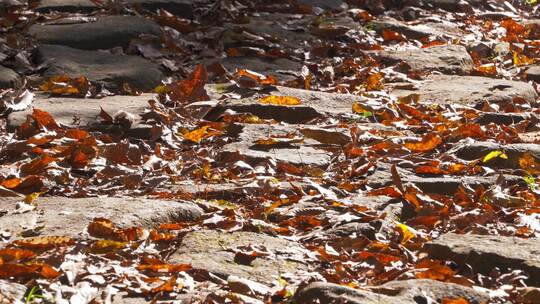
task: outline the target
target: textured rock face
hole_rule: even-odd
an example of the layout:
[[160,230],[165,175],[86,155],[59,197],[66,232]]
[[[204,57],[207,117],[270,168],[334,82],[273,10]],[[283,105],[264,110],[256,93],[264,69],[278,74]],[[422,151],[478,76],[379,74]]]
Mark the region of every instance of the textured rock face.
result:
[[484,293],[475,291],[471,288],[451,283],[446,283],[430,280],[407,280],[403,281],[395,281],[365,290],[348,288],[344,286],[328,283],[318,282],[312,283],[303,288],[295,294],[294,300],[300,303],[347,303],[351,304],[408,303],[414,304],[419,303],[423,303],[429,299],[436,300],[461,298],[465,299],[470,303],[488,303],[489,299],[488,295]]
[[99,8],[90,0],[41,0],[39,4],[36,8],[37,11],[41,13],[49,13],[54,11],[63,12],[90,12]]
[[85,76],[91,81],[97,82],[102,84],[108,88],[118,88],[124,83],[128,83],[133,87],[146,91],[151,90],[161,83],[161,81],[164,76],[158,66],[148,61],[137,56],[115,55],[109,53],[94,51],[80,50],[68,47],[55,45],[42,45],[37,48],[37,59],[38,63],[51,62],[45,72],[45,76],[53,76],[66,74],[72,77]]
[[[178,250],[170,257],[169,263],[189,263],[195,268],[203,269],[226,278],[232,275],[263,283],[270,284],[276,281],[281,274],[305,270],[308,267],[301,262],[306,252],[298,243],[262,234],[247,232],[222,232],[207,230],[189,232],[183,239]],[[235,253],[229,250],[248,245],[261,245],[273,255],[266,257],[262,256],[255,259],[248,265],[235,261]]]
[[93,19],[89,22],[81,23],[75,23],[56,21],[56,24],[47,24],[35,25],[30,28],[29,34],[36,37],[39,42],[45,44],[49,44],[62,45],[80,49],[94,50],[101,49],[107,49],[115,47],[127,47],[132,39],[138,38],[140,34],[161,35],[161,28],[155,23],[145,18],[133,16],[107,16]]
[[180,17],[187,18],[193,18],[193,5],[191,0],[127,0],[126,3],[136,6],[140,6],[151,11],[154,11],[159,9],[163,9],[171,13]]
[[[99,99],[85,99],[65,97],[48,97],[43,95],[39,95],[35,97],[32,107],[48,112],[54,117],[56,121],[65,125],[73,127],[92,127],[101,124],[101,119],[99,115],[102,109],[112,116],[120,110],[136,115],[142,114],[148,105],[148,100],[153,99],[154,94],[143,94],[139,96],[109,96]],[[27,115],[31,114],[34,109],[30,108],[23,111],[15,112],[11,113],[8,117],[8,126],[13,129],[17,128],[26,121]]]
[[440,238],[426,244],[424,249],[434,258],[444,260],[453,260],[462,263],[468,263],[475,269],[482,272],[490,272],[494,267],[505,268],[520,269],[526,272],[529,276],[530,283],[540,287],[540,241],[536,240],[527,240],[514,237],[476,235],[469,234],[461,235],[449,233],[441,236]]
[[523,82],[472,76],[455,76],[433,75],[428,77],[425,81],[421,82],[417,90],[395,90],[390,93],[397,96],[407,96],[413,94],[418,94],[421,102],[430,102],[442,104],[457,104],[469,106],[474,106],[484,101],[487,101],[498,104],[507,104],[512,103],[514,98],[521,98],[528,102],[533,101],[538,97],[532,86]]
[[465,47],[456,45],[448,45],[444,46],[438,46],[421,49],[416,49],[408,51],[382,51],[375,54],[384,62],[388,64],[393,64],[402,61],[407,65],[404,69],[414,71],[438,71],[447,74],[466,74],[471,72],[474,66],[473,62]]
[[0,230],[11,235],[11,239],[16,239],[22,236],[49,235],[55,235],[59,236],[66,235],[75,237],[80,235],[94,218],[107,218],[120,226],[127,227],[140,226],[153,227],[165,222],[188,221],[198,219],[204,211],[192,203],[184,202],[131,198],[84,198],[78,199],[58,197],[45,197],[39,199],[39,205],[35,210],[25,213],[15,213],[16,207],[16,200],[10,200],[2,205],[2,211],[8,212],[0,218]]
[[21,85],[21,80],[18,74],[14,71],[6,67],[0,65],[0,89],[12,88],[17,87]]

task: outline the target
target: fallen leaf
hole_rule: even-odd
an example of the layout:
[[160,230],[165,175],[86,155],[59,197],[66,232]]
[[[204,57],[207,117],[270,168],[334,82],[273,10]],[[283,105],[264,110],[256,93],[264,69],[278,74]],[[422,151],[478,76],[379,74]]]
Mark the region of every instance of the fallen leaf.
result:
[[260,99],[259,102],[264,104],[279,105],[300,105],[301,103],[300,99],[296,98],[297,97],[285,96],[278,96],[270,95],[272,96],[267,96]]
[[504,159],[508,159],[508,156],[502,151],[496,150],[489,153],[483,158],[482,162],[485,163],[493,159],[498,157]]
[[404,146],[408,149],[413,152],[420,152],[424,153],[432,151],[442,143],[442,138],[438,135],[433,134],[429,134],[425,136],[424,136],[420,142],[405,143]]

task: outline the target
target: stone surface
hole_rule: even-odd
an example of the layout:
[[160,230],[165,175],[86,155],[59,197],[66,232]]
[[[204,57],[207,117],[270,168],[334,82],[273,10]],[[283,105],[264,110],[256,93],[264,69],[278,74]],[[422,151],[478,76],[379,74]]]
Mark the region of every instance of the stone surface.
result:
[[416,71],[438,71],[447,74],[468,74],[473,70],[474,66],[473,62],[465,47],[456,45],[445,45],[419,49],[409,50],[387,51],[382,51],[374,54],[382,60],[383,64],[394,64],[402,61],[406,63],[411,70]]
[[40,197],[37,201],[37,208],[29,212],[19,214],[15,213],[17,200],[13,199],[4,201],[1,208],[8,213],[0,217],[0,230],[11,232],[11,239],[35,235],[58,235],[79,236],[94,218],[106,218],[123,227],[141,226],[152,227],[167,222],[189,221],[198,219],[203,213],[202,209],[190,202],[157,200],[137,198],[116,198],[112,197],[102,198],[86,198]]
[[452,233],[448,233],[443,235],[439,238],[425,244],[424,248],[432,258],[443,260],[452,260],[461,264],[466,263],[472,266],[473,271],[488,273],[495,267],[502,269],[508,268],[515,269],[521,269],[529,275],[529,283],[535,286],[540,286],[540,240],[536,239],[525,239],[513,237],[467,234],[463,235]]
[[80,49],[94,50],[101,49],[107,49],[115,47],[127,47],[132,39],[138,38],[140,34],[161,35],[161,28],[154,22],[144,18],[135,16],[105,16],[103,17],[93,18],[91,22],[77,23],[73,23],[67,20],[63,24],[61,19],[54,22],[56,24],[39,24],[32,26],[29,30],[29,34],[36,37],[39,43],[48,44],[62,45]]
[[[275,91],[270,91],[265,94],[257,94],[251,97],[225,101],[220,103],[216,106],[207,114],[206,118],[210,120],[215,120],[227,110],[232,110],[241,113],[251,113],[265,119],[272,119],[295,124],[308,122],[313,119],[322,117],[325,115],[336,115],[348,113],[352,113],[352,106],[357,99],[354,95],[320,92],[278,86]],[[292,106],[263,104],[259,102],[259,99],[268,95],[283,96],[291,96],[300,99],[301,104]],[[222,94],[216,94],[217,86],[206,86],[210,96],[217,99]]]
[[148,91],[153,89],[160,84],[164,76],[158,66],[142,58],[136,56],[116,55],[104,52],[94,51],[80,50],[68,47],[55,45],[42,45],[37,48],[36,60],[41,64],[48,62],[48,67],[45,72],[47,77],[65,74],[72,77],[85,76],[91,81],[103,84],[106,88],[113,89],[117,88],[124,83],[127,83],[134,88],[140,89],[144,91]]
[[177,16],[185,18],[193,18],[193,7],[192,5],[193,1],[189,0],[127,0],[126,3],[134,6],[139,5],[144,8],[153,11],[160,9],[163,9]]
[[246,69],[265,75],[269,75],[281,80],[287,80],[294,79],[296,74],[301,70],[302,64],[285,58],[267,59],[255,57],[229,57],[223,59],[222,64],[229,72],[234,73],[238,70]]
[[11,282],[4,280],[0,280],[0,304],[16,304],[23,303],[24,296],[26,292],[27,288],[23,285],[17,283]]
[[[188,233],[183,239],[177,251],[173,253],[169,261],[171,263],[187,263],[198,269],[203,269],[225,278],[232,275],[262,283],[274,283],[282,274],[305,270],[308,268],[303,262],[306,251],[298,243],[251,232],[224,232],[203,230]],[[250,245],[262,245],[276,256],[269,257],[261,256],[252,261],[250,265],[239,264],[235,262],[235,254],[230,249]]]
[[530,67],[525,71],[525,76],[528,81],[532,81],[539,82],[540,84],[540,67],[539,65],[535,65]]
[[450,22],[442,22],[438,23],[434,22],[424,22],[421,24],[411,25],[389,17],[384,17],[373,21],[369,24],[378,32],[382,32],[384,30],[389,30],[398,32],[410,39],[419,39],[431,36],[459,36],[463,34],[456,25]]
[[315,282],[308,285],[297,292],[294,297],[295,303],[338,303],[361,304],[379,304],[402,303],[406,304],[429,303],[430,300],[435,300],[438,304],[443,298],[453,299],[462,297],[468,300],[472,304],[486,303],[490,300],[488,295],[474,290],[471,288],[451,283],[447,283],[431,280],[423,280],[393,281],[367,290],[355,289],[336,284],[320,282]]
[[508,158],[506,159],[499,157],[484,163],[485,166],[501,168],[519,168],[519,160],[524,154],[528,153],[538,160],[540,160],[540,145],[527,143],[519,144],[506,144],[502,145],[497,143],[489,142],[482,142],[471,140],[463,140],[452,149],[460,159],[471,160],[481,159],[491,152],[496,150],[504,151]]
[[344,1],[338,0],[297,0],[297,4],[298,3],[315,7],[319,7],[325,9],[334,10],[338,10],[347,8],[347,6]]
[[14,71],[6,67],[0,65],[0,89],[13,88],[20,86],[22,83],[20,78],[18,74]]
[[155,94],[144,94],[137,96],[109,96],[99,99],[91,99],[64,97],[50,97],[40,94],[35,97],[31,108],[22,111],[10,113],[7,120],[8,126],[12,129],[16,128],[26,121],[27,115],[31,114],[34,108],[46,111],[52,115],[55,119],[58,122],[71,127],[92,127],[101,125],[102,119],[98,117],[102,109],[112,116],[121,110],[138,116],[143,113],[148,104],[148,100],[152,100]]
[[[296,132],[292,128],[275,125],[244,125],[237,142],[231,143],[224,146],[221,152],[224,160],[234,162],[241,160],[247,161],[249,164],[254,165],[271,159],[278,162],[284,162],[296,165],[307,165],[311,166],[324,167],[330,164],[331,154],[325,150],[319,149],[309,142],[295,142],[297,141],[288,142],[286,138],[279,138],[285,136],[289,136]],[[273,144],[258,144],[257,141],[269,139],[274,137],[277,143]]]
[[419,88],[415,90],[396,89],[391,91],[391,94],[399,97],[406,96],[413,94],[418,94],[420,102],[431,102],[439,104],[453,104],[469,106],[474,106],[485,101],[501,104],[505,104],[512,103],[514,98],[521,98],[528,102],[532,102],[538,97],[532,86],[523,82],[472,76],[463,76],[431,75],[424,81],[418,84]]
[[38,6],[36,7],[36,11],[42,13],[47,13],[55,11],[62,12],[90,12],[99,8],[90,0],[41,0]]

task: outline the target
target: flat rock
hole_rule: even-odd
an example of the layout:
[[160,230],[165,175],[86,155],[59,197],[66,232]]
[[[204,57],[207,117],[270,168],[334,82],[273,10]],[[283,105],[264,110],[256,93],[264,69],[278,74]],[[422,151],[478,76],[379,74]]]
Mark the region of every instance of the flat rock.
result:
[[[306,250],[295,242],[252,232],[223,232],[208,230],[189,232],[183,239],[177,251],[170,258],[169,263],[187,263],[198,269],[203,269],[225,278],[232,275],[261,283],[273,284],[281,275],[306,270],[308,266],[301,262],[305,259]],[[261,245],[276,256],[268,257],[261,256],[252,261],[250,265],[235,263],[235,253],[229,250],[248,245]]]
[[527,143],[511,144],[501,144],[490,142],[483,142],[471,140],[463,140],[457,144],[452,150],[459,158],[466,160],[472,160],[481,159],[491,152],[499,150],[504,151],[508,158],[506,159],[498,157],[482,164],[486,166],[501,168],[519,168],[519,159],[527,153],[531,155],[538,160],[540,160],[540,145],[538,144]]
[[391,91],[392,95],[400,97],[408,96],[412,94],[418,94],[420,102],[428,102],[440,104],[457,104],[467,106],[474,106],[485,101],[501,104],[505,104],[512,103],[514,98],[521,98],[528,102],[533,102],[537,98],[537,94],[532,86],[523,82],[472,76],[431,75],[424,81],[418,83],[418,89],[414,90],[396,89]]
[[27,289],[24,285],[4,280],[0,280],[0,303],[5,304],[13,303],[17,304],[22,302]]
[[421,24],[412,25],[389,17],[384,17],[373,21],[369,24],[378,32],[382,32],[384,30],[389,30],[398,32],[410,39],[419,39],[432,36],[459,36],[463,34],[462,31],[450,22],[442,22],[438,23],[434,22],[424,22]]
[[232,73],[235,73],[237,70],[246,69],[265,75],[269,75],[274,77],[279,80],[288,80],[295,79],[295,73],[298,74],[301,70],[303,64],[284,58],[269,59],[254,57],[227,57],[222,60],[222,63],[225,68]]
[[113,89],[120,87],[123,83],[127,83],[133,87],[144,91],[148,91],[153,89],[160,84],[164,76],[157,65],[137,56],[117,55],[104,52],[94,51],[80,50],[68,47],[56,45],[42,45],[37,48],[36,58],[39,64],[48,63],[48,67],[44,74],[48,77],[65,74],[72,77],[85,76],[91,81],[103,84],[106,88]]
[[148,10],[154,11],[159,9],[163,9],[177,16],[185,18],[193,18],[193,7],[192,5],[193,1],[189,0],[127,0],[126,3],[133,5],[138,5]]
[[6,67],[0,65],[0,89],[13,88],[20,86],[22,84],[19,75],[14,71]]
[[[239,135],[238,142],[228,144],[223,147],[221,154],[225,161],[229,161],[234,162],[238,160],[243,160],[253,165],[266,161],[270,159],[279,162],[284,162],[296,165],[306,165],[320,167],[324,167],[330,164],[331,157],[331,153],[318,148],[311,141],[293,142],[281,141],[280,137],[294,135],[295,129],[286,126],[270,125],[244,125],[242,131]],[[266,140],[274,137],[278,143],[272,144],[259,144],[258,140]]]
[[439,238],[425,244],[424,248],[432,258],[443,260],[451,260],[461,263],[466,263],[472,266],[473,271],[487,273],[495,267],[515,269],[520,269],[528,274],[530,283],[536,286],[540,286],[540,240],[536,239],[525,239],[513,237],[467,234],[463,235],[452,233],[448,233],[443,235]]
[[137,117],[138,115],[143,113],[148,104],[148,100],[154,99],[154,94],[144,94],[137,96],[122,96],[118,95],[105,97],[100,99],[90,99],[66,97],[49,97],[43,94],[38,94],[34,99],[32,107],[23,111],[15,112],[10,113],[7,120],[9,128],[13,129],[17,128],[26,121],[27,116],[31,114],[34,108],[46,111],[52,115],[56,121],[70,127],[91,127],[101,125],[101,119],[99,115],[102,109],[112,116],[120,110],[133,114]]
[[67,12],[71,13],[80,12],[90,12],[95,10],[99,8],[90,0],[41,0],[39,4],[36,8],[36,11],[40,13],[49,13],[54,11],[61,12]]
[[297,3],[314,7],[319,7],[328,10],[339,10],[346,9],[347,5],[344,1],[340,0],[296,0]]
[[427,48],[409,50],[383,51],[374,54],[381,59],[384,64],[394,64],[402,61],[406,63],[411,70],[416,71],[438,71],[447,74],[468,74],[473,70],[474,66],[473,62],[465,47],[457,45],[446,45]]
[[103,17],[93,18],[91,22],[73,23],[67,19],[64,23],[62,20],[55,21],[55,24],[38,24],[30,27],[29,34],[35,37],[41,44],[49,44],[62,45],[80,49],[94,50],[101,49],[107,49],[115,47],[127,47],[132,39],[138,38],[140,34],[161,35],[161,28],[154,22],[144,18],[135,16],[105,16]]
[[3,203],[2,209],[8,212],[0,218],[0,230],[10,232],[12,239],[35,235],[64,235],[76,237],[80,235],[91,221],[95,218],[106,218],[123,227],[143,226],[153,227],[162,223],[171,222],[190,221],[198,219],[203,213],[202,209],[192,203],[184,201],[171,201],[136,198],[116,198],[112,197],[92,198],[40,197],[37,201],[38,207],[34,210],[20,214],[14,213],[17,201],[13,199]]
[[528,81],[532,81],[539,82],[540,84],[540,67],[539,65],[535,65],[530,67],[524,72],[525,76]]
[[484,293],[476,291],[471,288],[451,283],[446,283],[432,280],[422,279],[416,280],[394,281],[378,286],[370,288],[366,290],[354,289],[340,285],[322,282],[314,282],[301,289],[295,294],[294,299],[296,303],[338,303],[361,304],[378,304],[403,303],[408,304],[429,303],[429,300],[435,300],[438,304],[445,298],[451,299],[456,298],[465,298],[470,304],[487,303],[490,297]]
[[[326,115],[336,115],[352,113],[352,106],[357,99],[354,95],[313,91],[277,86],[275,91],[268,92],[267,94],[256,94],[250,97],[232,100],[226,100],[218,104],[207,114],[206,119],[212,120],[216,120],[227,110],[232,110],[241,113],[250,113],[264,119],[273,119],[279,121],[296,124],[308,122],[316,118],[320,118]],[[283,96],[291,96],[300,99],[301,105],[281,105],[263,104],[259,102],[259,99],[268,95]],[[209,91],[209,95],[218,98],[222,94],[216,94],[217,86],[208,86],[205,88]]]

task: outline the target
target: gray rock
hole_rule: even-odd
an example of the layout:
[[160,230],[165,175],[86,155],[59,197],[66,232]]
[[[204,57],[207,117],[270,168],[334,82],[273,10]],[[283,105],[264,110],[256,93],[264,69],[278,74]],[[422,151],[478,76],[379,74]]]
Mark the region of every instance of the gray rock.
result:
[[258,162],[264,162],[270,159],[280,162],[290,163],[296,165],[307,165],[319,167],[324,167],[330,165],[331,154],[324,150],[318,149],[308,142],[279,142],[275,144],[268,145],[256,143],[259,140],[269,139],[269,136],[283,136],[296,132],[292,128],[269,125],[245,125],[239,137],[238,142],[231,143],[224,146],[221,152],[222,157],[226,161],[235,162],[242,159],[255,166]]
[[21,80],[18,74],[14,71],[6,67],[0,65],[0,89],[12,88],[16,88],[22,84]]
[[340,0],[297,0],[298,3],[315,7],[318,7],[329,10],[339,10],[346,9],[348,5],[344,2]]
[[105,16],[96,18],[93,22],[77,23],[66,22],[62,24],[62,20],[58,20],[53,24],[40,24],[32,26],[29,30],[29,34],[36,37],[37,41],[43,44],[51,44],[62,45],[80,49],[94,50],[101,49],[107,49],[115,47],[121,47],[126,48],[132,39],[138,38],[140,34],[161,35],[161,28],[154,22],[144,18],[135,16]]
[[453,24],[449,22],[443,22],[439,23],[431,22],[425,22],[421,24],[413,25],[408,24],[389,17],[385,17],[373,21],[369,24],[378,32],[382,32],[384,30],[389,30],[398,32],[410,39],[419,39],[431,36],[459,36],[463,34],[463,32]]
[[237,70],[246,69],[265,75],[270,75],[281,81],[295,79],[295,74],[297,75],[301,70],[303,64],[284,58],[269,59],[254,57],[227,57],[222,60],[222,63],[225,68],[233,74]]
[[508,158],[506,159],[498,157],[482,164],[486,166],[501,168],[519,168],[519,159],[526,153],[528,153],[538,160],[540,160],[540,145],[527,143],[519,144],[501,144],[490,142],[482,142],[470,140],[464,140],[456,145],[452,150],[460,158],[466,160],[471,160],[482,159],[489,153],[493,151],[504,151]]
[[525,71],[525,76],[527,80],[532,81],[534,81],[540,83],[540,67],[539,65],[535,65],[530,67]]
[[467,12],[471,10],[471,5],[475,5],[476,6],[482,4],[483,1],[479,0],[469,0],[465,1],[459,0],[428,0],[424,2],[427,4],[433,5],[434,7],[443,9],[452,12],[463,12],[463,11]]
[[113,89],[120,87],[124,83],[128,83],[133,87],[144,91],[148,91],[153,89],[160,84],[164,76],[158,66],[142,58],[136,56],[118,55],[110,54],[105,52],[81,50],[63,46],[55,45],[42,45],[37,48],[37,61],[41,64],[48,63],[48,67],[45,72],[45,76],[53,76],[66,74],[72,77],[85,76],[91,81],[103,84],[106,88]]
[[[216,120],[227,110],[232,110],[241,113],[251,113],[263,119],[272,119],[295,124],[308,122],[308,121],[328,115],[338,115],[348,113],[352,113],[352,106],[357,99],[354,95],[322,92],[305,90],[278,86],[275,91],[269,92],[266,94],[257,94],[253,96],[236,100],[228,100],[220,103],[216,106],[207,114],[206,119],[212,120]],[[259,102],[260,98],[268,95],[283,96],[292,96],[300,99],[301,104],[292,106],[280,105],[263,104]],[[218,90],[217,86],[206,86],[210,96],[217,99],[222,94],[215,94]]]
[[508,113],[486,112],[482,112],[475,120],[475,122],[484,125],[491,123],[506,125],[516,124],[522,121],[527,120],[531,121],[532,123],[536,123],[540,122],[540,117],[533,113]]
[[[303,262],[307,251],[297,243],[278,238],[251,232],[223,232],[207,230],[189,232],[183,239],[177,251],[171,255],[169,263],[189,263],[196,269],[203,269],[225,278],[232,275],[258,282],[272,284],[283,274],[306,270],[307,266]],[[259,256],[248,265],[235,263],[235,254],[229,250],[242,246],[261,245],[276,256],[270,257]]]
[[376,56],[380,58],[384,64],[394,64],[401,61],[405,62],[409,66],[411,70],[420,71],[438,71],[447,74],[468,74],[473,70],[474,66],[472,59],[465,48],[465,47],[457,45],[446,45],[444,46],[438,46],[427,48],[416,49],[408,51],[383,51],[376,53]]
[[102,198],[75,198],[53,197],[41,197],[37,199],[37,209],[26,213],[19,214],[15,213],[17,199],[6,200],[1,207],[9,213],[0,217],[0,224],[1,230],[10,232],[13,240],[22,236],[41,235],[64,235],[76,237],[80,235],[91,221],[95,218],[107,218],[122,227],[144,226],[153,227],[166,222],[190,221],[198,219],[203,213],[202,209],[192,203],[184,201],[171,201],[136,198],[116,198],[112,197]]
[[400,97],[408,96],[412,94],[418,94],[420,102],[430,102],[440,104],[457,104],[467,106],[474,106],[485,101],[500,104],[505,104],[512,103],[514,98],[522,98],[528,102],[532,102],[536,100],[537,94],[532,86],[523,82],[489,78],[485,77],[463,76],[431,75],[424,81],[419,83],[417,90],[396,89],[391,91],[392,95]]
[[88,13],[99,8],[90,0],[41,0],[39,4],[36,8],[36,11],[40,13],[49,13],[54,11],[63,12],[68,12],[72,13],[77,12],[83,12]]
[[[133,114],[140,120],[139,114],[142,114],[148,105],[148,101],[154,98],[154,94],[143,94],[139,96],[109,96],[99,99],[89,99],[65,97],[48,97],[42,94],[38,94],[34,99],[32,107],[38,109],[43,110],[49,113],[54,117],[56,121],[70,127],[94,127],[102,124],[99,115],[102,109],[112,116],[121,110]],[[7,119],[9,129],[15,129],[25,122],[28,115],[32,114],[33,109],[28,109],[23,111],[10,113]]]
[[0,280],[0,303],[4,304],[13,303],[22,303],[25,294],[27,289],[25,286],[17,283],[11,282],[4,280]]
[[434,300],[438,302],[445,298],[458,298],[462,297],[466,299],[471,303],[487,303],[489,297],[487,294],[475,291],[471,288],[451,283],[447,283],[431,280],[408,280],[404,281],[393,281],[367,290],[355,289],[336,284],[321,282],[312,283],[301,289],[295,294],[293,301],[296,303],[336,303],[359,304],[403,303],[406,304],[429,303],[429,300]]
[[482,235],[475,235],[469,234],[461,235],[453,233],[449,233],[443,235],[438,239],[432,241],[425,244],[424,248],[432,258],[443,260],[450,260],[471,265],[473,270],[480,272],[487,273],[495,267],[515,269],[521,269],[529,275],[529,283],[535,286],[540,286],[540,240],[536,239],[525,239],[513,237]]
[[126,3],[133,5],[139,5],[144,8],[153,11],[160,9],[163,9],[177,16],[190,19],[193,18],[193,7],[192,5],[193,1],[189,0],[127,0]]

